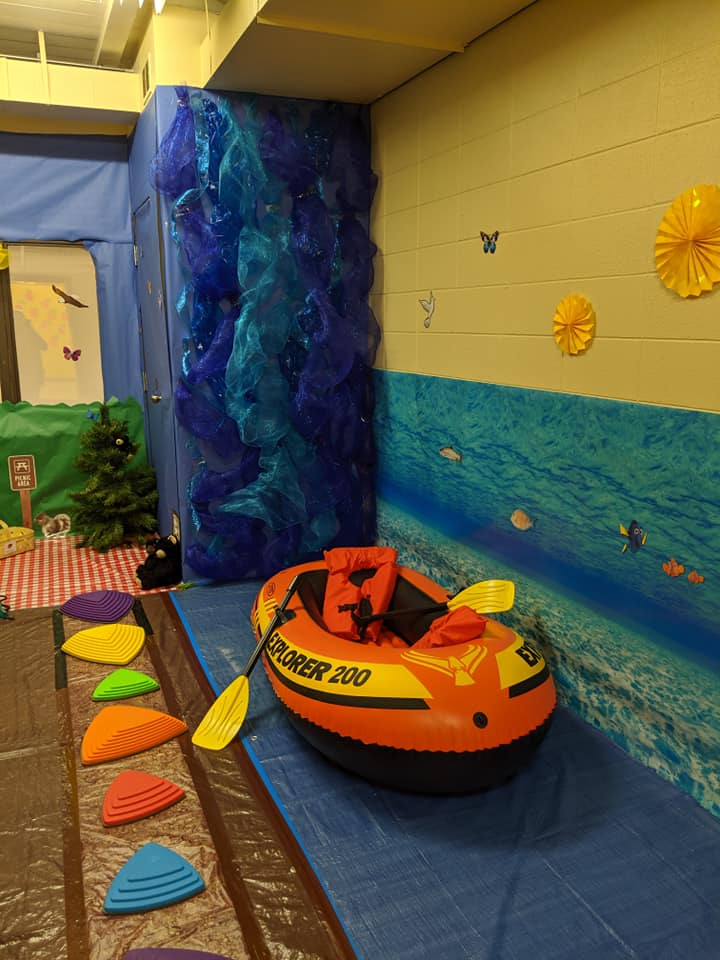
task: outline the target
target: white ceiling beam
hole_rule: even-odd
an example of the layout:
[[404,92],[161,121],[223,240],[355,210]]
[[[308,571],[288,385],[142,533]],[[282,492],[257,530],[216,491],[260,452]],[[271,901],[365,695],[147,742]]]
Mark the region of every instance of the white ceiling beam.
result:
[[105,0],[102,25],[96,45],[92,61],[93,65],[100,65],[110,67],[116,67],[120,65],[134,22],[139,10],[137,0],[125,0],[121,3],[117,0]]

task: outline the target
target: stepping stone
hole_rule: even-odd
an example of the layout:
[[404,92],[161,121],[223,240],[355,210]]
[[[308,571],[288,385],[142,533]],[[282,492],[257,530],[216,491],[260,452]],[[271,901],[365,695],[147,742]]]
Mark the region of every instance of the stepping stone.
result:
[[113,665],[124,665],[130,662],[140,653],[145,641],[145,631],[141,627],[128,624],[114,624],[89,628],[74,634],[63,643],[61,649],[66,653],[82,660]]
[[148,843],[139,849],[125,864],[116,875],[110,886],[104,902],[104,911],[109,914],[125,914],[149,911],[183,901],[205,890],[205,882],[189,861],[168,847],[153,843]]
[[70,616],[80,619],[109,623],[121,619],[132,607],[135,599],[132,595],[125,592],[109,590],[101,590],[76,595],[67,600],[60,608],[61,612]]
[[177,785],[166,779],[146,772],[128,770],[119,774],[111,784],[104,797],[102,808],[102,818],[104,826],[114,826],[142,819],[167,808],[185,797],[185,791]]
[[159,683],[153,678],[144,673],[126,668],[119,668],[102,680],[96,687],[92,695],[93,701],[102,701],[123,699],[152,692],[160,688]]
[[148,708],[125,705],[111,705],[103,708],[88,726],[81,744],[81,762],[86,765],[96,764],[122,758],[151,748],[186,732],[188,728],[184,722],[168,714]]

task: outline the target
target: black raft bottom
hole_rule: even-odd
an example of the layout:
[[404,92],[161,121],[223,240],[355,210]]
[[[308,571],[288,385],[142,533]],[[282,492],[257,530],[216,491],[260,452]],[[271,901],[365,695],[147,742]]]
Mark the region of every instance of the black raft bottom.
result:
[[552,714],[539,726],[524,736],[508,744],[473,753],[407,750],[371,744],[333,733],[305,719],[285,707],[288,717],[295,728],[311,745],[333,762],[369,781],[401,791],[434,795],[447,795],[477,792],[497,786],[511,778],[515,773],[528,764],[550,727]]

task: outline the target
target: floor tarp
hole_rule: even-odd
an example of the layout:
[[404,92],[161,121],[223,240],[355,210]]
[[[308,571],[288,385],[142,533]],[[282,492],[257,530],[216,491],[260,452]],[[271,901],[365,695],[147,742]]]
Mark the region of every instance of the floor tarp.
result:
[[[601,960],[630,957],[645,960],[706,960],[720,957],[720,823],[688,796],[656,775],[566,709],[560,709],[531,766],[504,786],[484,794],[442,798],[411,795],[377,787],[331,765],[294,732],[259,665],[252,674],[249,714],[242,731],[243,740],[309,857],[363,960]],[[256,641],[248,617],[259,583],[203,586],[172,596],[215,687],[220,690],[239,673]]]
[[[64,655],[59,649],[65,639],[95,624],[64,616],[58,609],[16,610],[14,620],[0,620],[3,659],[0,703],[0,960],[121,960],[130,948],[171,947],[209,951],[236,960],[295,960],[299,957],[350,958],[354,954],[321,887],[240,743],[216,753],[194,749],[187,733],[127,758],[91,765],[81,763],[80,746],[91,719],[111,704],[92,700],[93,689],[116,668]],[[195,729],[213,698],[167,594],[158,594],[139,600],[122,621],[146,628],[144,648],[128,666],[158,680],[160,690],[122,702],[166,712]],[[107,891],[120,868],[147,843],[163,844],[187,859],[203,878],[206,890],[189,899],[149,912],[109,915],[102,909]],[[145,819],[105,828],[100,814],[104,796],[117,775],[129,769],[165,777],[186,791],[180,802]]]

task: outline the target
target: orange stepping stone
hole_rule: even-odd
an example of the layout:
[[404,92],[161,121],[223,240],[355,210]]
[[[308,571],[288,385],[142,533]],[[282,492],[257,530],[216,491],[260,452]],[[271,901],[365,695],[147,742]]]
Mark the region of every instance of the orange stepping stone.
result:
[[187,731],[187,725],[182,721],[168,714],[149,708],[125,705],[112,705],[103,708],[87,727],[81,746],[81,762],[86,765],[100,763],[122,758],[151,748],[167,741]]
[[119,774],[111,784],[104,797],[102,808],[102,818],[104,826],[114,826],[139,820],[165,809],[185,797],[185,791],[174,783],[164,778],[144,772],[127,770]]
[[113,665],[126,665],[140,653],[145,641],[145,631],[141,627],[129,624],[111,624],[88,628],[75,633],[62,644],[61,651],[83,660]]

